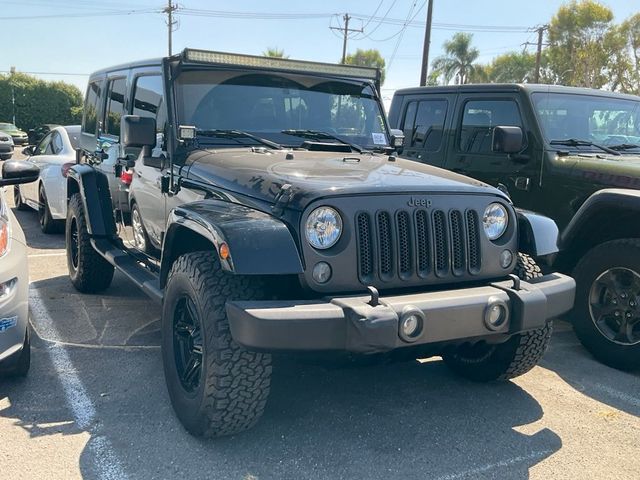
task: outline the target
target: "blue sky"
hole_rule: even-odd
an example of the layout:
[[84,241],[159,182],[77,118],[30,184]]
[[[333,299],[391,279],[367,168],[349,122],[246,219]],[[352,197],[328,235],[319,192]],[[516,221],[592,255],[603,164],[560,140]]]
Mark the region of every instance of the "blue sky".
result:
[[[268,47],[280,47],[292,58],[333,62],[341,60],[342,40],[329,26],[340,26],[344,12],[360,16],[351,21],[350,28],[364,28],[364,34],[354,33],[348,44],[348,51],[352,52],[359,48],[378,48],[389,65],[382,95],[388,100],[394,89],[418,85],[424,28],[420,26],[401,26],[408,17],[423,22],[426,16],[425,0],[332,0],[314,1],[238,0],[231,2],[208,0],[177,0],[185,15],[177,15],[179,25],[174,34],[174,52],[188,46],[216,50],[253,54],[259,54]],[[3,39],[0,51],[0,71],[7,71],[14,65],[19,71],[73,73],[86,74],[103,67],[132,60],[161,56],[167,52],[165,16],[157,12],[167,4],[162,0],[0,0],[0,29]],[[489,32],[473,32],[475,45],[481,52],[480,62],[489,62],[493,56],[513,50],[522,50],[524,41],[535,42],[536,33],[524,30],[546,23],[564,2],[558,0],[434,0],[431,59],[442,53],[442,44],[458,30],[470,30],[467,26],[486,25],[501,27]],[[187,9],[198,10],[268,14],[303,14],[309,17],[290,19],[239,18],[187,15]],[[640,10],[638,0],[608,0],[603,3],[613,10],[617,22]],[[43,78],[69,81],[84,90],[87,77],[83,75],[38,75]],[[376,17],[399,20],[399,25],[383,23],[369,17],[375,13]],[[137,12],[129,15],[122,13],[131,9]]]

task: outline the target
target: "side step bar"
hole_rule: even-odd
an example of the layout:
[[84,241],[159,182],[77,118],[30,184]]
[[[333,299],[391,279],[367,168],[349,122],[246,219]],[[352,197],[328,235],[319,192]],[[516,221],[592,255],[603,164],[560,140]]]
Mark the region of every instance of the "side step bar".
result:
[[105,238],[92,238],[91,243],[95,250],[119,271],[140,288],[153,300],[157,303],[161,305],[163,300],[163,292],[159,286],[159,277],[153,273],[132,255],[122,248],[117,247],[109,240]]

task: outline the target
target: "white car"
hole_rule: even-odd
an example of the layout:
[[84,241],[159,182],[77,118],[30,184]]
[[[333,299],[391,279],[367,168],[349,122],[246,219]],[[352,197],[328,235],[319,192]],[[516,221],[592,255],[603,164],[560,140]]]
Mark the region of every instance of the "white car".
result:
[[10,159],[13,153],[14,149],[14,143],[10,135],[1,131],[0,132],[0,160],[6,160]]
[[27,248],[23,231],[5,201],[2,186],[34,181],[39,176],[37,167],[26,162],[8,161],[2,165],[2,177],[0,181],[0,374],[20,376],[26,375],[30,366],[30,342],[28,326],[28,294],[29,284],[27,260]]
[[52,233],[60,230],[66,217],[67,198],[66,193],[66,176],[70,167],[76,163],[76,149],[78,145],[80,132],[80,126],[60,126],[52,129],[36,146],[31,146],[24,149],[23,153],[28,156],[27,161],[39,167],[40,175],[37,181],[29,184],[14,187],[14,200],[17,209],[24,209],[30,207],[37,210],[41,228],[44,233]]

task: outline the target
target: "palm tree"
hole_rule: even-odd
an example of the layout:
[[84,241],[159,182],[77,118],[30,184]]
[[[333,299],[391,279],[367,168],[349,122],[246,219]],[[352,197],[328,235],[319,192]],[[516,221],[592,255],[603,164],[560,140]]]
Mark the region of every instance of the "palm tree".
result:
[[280,58],[289,58],[289,56],[284,54],[284,50],[276,48],[272,48],[270,47],[266,49],[268,50],[262,52],[263,56],[269,57]]
[[455,84],[464,84],[469,82],[475,75],[480,68],[480,66],[474,63],[479,56],[479,50],[471,46],[472,38],[472,34],[458,32],[453,36],[451,40],[445,42],[443,46],[446,54],[433,60],[432,69],[444,77],[444,83],[447,84],[455,77]]

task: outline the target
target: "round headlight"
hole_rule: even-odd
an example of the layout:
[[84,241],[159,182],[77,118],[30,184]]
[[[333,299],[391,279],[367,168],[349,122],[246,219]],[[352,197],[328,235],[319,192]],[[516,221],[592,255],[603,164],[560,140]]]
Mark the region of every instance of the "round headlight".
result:
[[305,231],[307,240],[315,249],[327,249],[334,245],[339,240],[342,230],[342,220],[339,214],[335,209],[328,207],[320,207],[311,212],[306,222],[306,226]]
[[490,240],[496,240],[504,234],[507,228],[508,222],[508,213],[505,207],[498,203],[491,203],[485,210],[483,217],[483,225],[485,233]]

